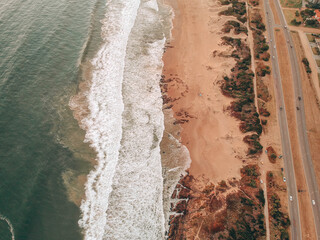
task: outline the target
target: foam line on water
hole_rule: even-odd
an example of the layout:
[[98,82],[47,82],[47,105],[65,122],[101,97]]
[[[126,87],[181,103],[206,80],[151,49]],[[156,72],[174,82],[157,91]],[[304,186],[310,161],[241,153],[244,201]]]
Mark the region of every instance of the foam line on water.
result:
[[123,121],[123,134],[120,151],[119,160],[113,182],[113,190],[109,199],[109,207],[107,213],[107,221],[104,239],[164,239],[164,233],[163,192],[163,182],[160,149],[159,145],[163,135],[164,123],[161,94],[159,83],[163,66],[162,57],[165,40],[158,10],[158,6],[156,0],[142,0],[136,21],[129,38],[128,43],[123,85],[123,100],[124,104]]
[[122,113],[124,108],[122,98],[122,83],[123,79],[124,63],[128,38],[135,21],[140,1],[136,0],[133,1],[115,0],[107,4],[105,19],[102,20],[102,36],[104,43],[94,59],[91,60],[92,70],[91,82],[86,94],[86,101],[88,105],[89,112],[84,119],[81,120],[81,126],[86,129],[86,135],[85,140],[94,148],[97,153],[97,164],[94,169],[90,173],[86,184],[85,199],[81,204],[82,217],[79,221],[79,225],[84,229],[85,240],[96,240],[103,239],[104,232],[104,228],[106,224],[106,212],[108,208],[109,196],[112,190],[112,183],[119,156],[120,143],[122,134]]
[[9,219],[4,216],[0,214],[0,220],[2,220],[6,222],[8,224],[10,232],[11,232],[11,240],[15,240],[15,238],[14,229],[12,224]]

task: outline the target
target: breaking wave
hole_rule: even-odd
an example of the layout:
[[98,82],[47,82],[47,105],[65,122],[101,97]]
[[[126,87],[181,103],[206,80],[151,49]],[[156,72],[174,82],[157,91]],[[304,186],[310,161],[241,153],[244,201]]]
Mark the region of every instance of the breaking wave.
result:
[[163,180],[160,150],[160,144],[164,128],[161,93],[159,85],[162,69],[162,57],[165,41],[163,25],[156,0],[136,0],[130,1],[110,1],[107,5],[105,18],[102,23],[102,31],[103,44],[93,59],[86,63],[83,71],[85,81],[81,84],[79,93],[70,100],[70,106],[81,127],[87,131],[85,139],[97,153],[95,169],[90,172],[86,185],[85,197],[81,205],[82,216],[79,223],[87,240],[96,239],[163,239],[165,235],[165,218],[163,206]]

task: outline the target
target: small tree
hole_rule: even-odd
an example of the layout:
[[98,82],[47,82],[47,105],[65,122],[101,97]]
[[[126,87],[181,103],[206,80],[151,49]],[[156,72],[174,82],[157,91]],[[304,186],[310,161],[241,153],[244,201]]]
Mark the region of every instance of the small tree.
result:
[[295,16],[298,17],[300,16],[300,14],[298,10],[295,12]]
[[292,25],[297,26],[301,24],[301,21],[297,21],[296,19],[293,19],[291,22]]
[[315,19],[307,19],[305,22],[306,25],[312,27],[317,27],[319,25],[317,20]]

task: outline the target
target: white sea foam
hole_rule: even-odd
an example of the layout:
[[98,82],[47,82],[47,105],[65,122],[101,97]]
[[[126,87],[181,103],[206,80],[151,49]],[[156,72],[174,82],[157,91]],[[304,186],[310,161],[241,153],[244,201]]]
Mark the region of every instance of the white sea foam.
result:
[[109,204],[109,196],[112,190],[112,181],[118,161],[119,155],[120,144],[122,133],[122,113],[124,108],[122,98],[122,86],[124,67],[124,62],[126,54],[126,47],[129,35],[134,24],[140,2],[139,0],[114,0],[107,3],[106,17],[102,23],[102,35],[104,43],[94,59],[90,62],[93,66],[90,86],[86,93],[89,113],[81,122],[82,127],[86,128],[86,139],[97,152],[97,164],[94,170],[90,172],[86,186],[86,198],[81,205],[82,217],[78,224],[84,229],[85,239],[90,240],[96,240],[103,239],[106,222],[106,212]]
[[139,9],[137,18],[128,42],[123,88],[124,111],[123,116],[123,133],[118,164],[113,183],[113,190],[109,199],[109,207],[107,213],[107,223],[105,229],[105,239],[164,239],[163,191],[163,183],[160,150],[159,146],[162,136],[164,127],[163,120],[161,92],[159,85],[162,69],[162,55],[165,41],[161,22],[160,22],[157,4],[155,0],[149,1],[143,0]]
[[90,172],[86,186],[86,198],[81,205],[82,217],[78,223],[84,230],[85,239],[165,239],[165,219],[168,220],[170,196],[180,176],[184,171],[187,164],[182,160],[189,154],[176,138],[171,140],[173,148],[167,156],[175,159],[161,159],[160,150],[160,144],[164,128],[161,93],[159,83],[162,71],[162,57],[165,40],[164,34],[170,26],[167,17],[173,15],[163,6],[159,7],[156,0],[115,0],[108,3],[106,17],[103,21],[102,35],[105,43],[91,62],[85,75],[89,75],[90,81],[85,82],[81,88],[81,92],[70,101],[70,106],[75,112],[75,116],[80,122],[81,127],[86,130],[86,139],[97,152],[97,165],[94,170]]
[[11,240],[15,240],[15,238],[14,229],[12,224],[9,219],[4,216],[0,214],[0,220],[2,220],[6,222],[8,224],[10,232],[11,232]]

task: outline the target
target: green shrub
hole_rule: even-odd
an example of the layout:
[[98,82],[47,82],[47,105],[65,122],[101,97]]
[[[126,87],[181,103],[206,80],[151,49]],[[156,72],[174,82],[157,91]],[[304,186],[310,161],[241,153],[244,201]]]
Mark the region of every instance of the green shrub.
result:
[[302,61],[305,66],[306,71],[309,75],[312,71],[309,65],[309,60],[308,62],[307,58],[303,58]]
[[263,189],[259,189],[259,191],[256,197],[257,197],[260,202],[264,208],[265,202],[264,192]]
[[305,22],[306,26],[313,27],[317,28],[319,25],[318,20],[314,19],[309,19],[305,20]]
[[293,19],[290,23],[295,26],[299,26],[301,23],[301,21],[297,21],[296,19]]
[[257,187],[255,179],[254,181],[252,178],[248,185],[253,188],[256,188]]

